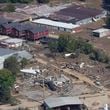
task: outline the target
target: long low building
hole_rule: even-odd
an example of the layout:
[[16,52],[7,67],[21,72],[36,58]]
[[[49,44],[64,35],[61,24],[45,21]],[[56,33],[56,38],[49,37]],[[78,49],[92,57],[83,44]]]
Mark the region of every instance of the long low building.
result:
[[100,20],[102,18],[106,17],[107,13],[107,11],[103,10],[101,10],[93,8],[89,8],[84,6],[78,5],[72,5],[68,7],[60,10],[61,11],[57,11],[49,16],[50,19],[59,21],[68,22],[75,24],[82,25],[90,23],[94,21]]
[[78,29],[81,29],[79,27],[81,26],[73,24],[72,23],[68,23],[57,21],[52,20],[43,18],[41,18],[39,19],[34,20],[31,22],[36,23],[40,26],[45,26],[50,30],[63,31],[67,32],[71,32],[75,33]]
[[86,107],[81,101],[78,97],[51,97],[44,100],[44,110],[50,110],[48,109],[57,110],[84,110],[83,107],[85,107],[86,109]]

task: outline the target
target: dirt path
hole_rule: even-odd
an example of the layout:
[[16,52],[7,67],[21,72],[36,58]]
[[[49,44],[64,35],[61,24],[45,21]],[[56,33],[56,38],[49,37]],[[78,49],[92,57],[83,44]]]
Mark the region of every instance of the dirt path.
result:
[[[100,86],[98,86],[89,78],[84,75],[79,73],[75,71],[73,71],[70,69],[63,69],[63,70],[67,75],[71,75],[86,83],[99,89],[100,89],[101,92],[102,88],[104,91],[105,89]],[[35,59],[40,63],[46,65],[49,63],[43,59],[39,58]],[[52,64],[50,65],[56,69],[60,70],[62,69]]]
[[37,102],[32,101],[34,102],[27,100],[19,99],[21,102],[21,104],[14,106],[10,106],[9,104],[5,105],[0,105],[0,110],[18,110],[20,108],[29,108],[31,110],[39,110],[39,108],[37,108],[41,105],[39,104],[41,103]]
[[[69,75],[67,74],[72,75],[77,78],[81,81],[82,81],[88,84],[97,88],[98,89],[100,89],[100,92],[98,93],[90,94],[86,94],[78,95],[78,96],[82,101],[87,106],[89,110],[97,110],[101,107],[103,107],[106,105],[104,104],[109,104],[110,100],[109,95],[110,95],[110,91],[107,91],[104,87],[102,90],[102,87],[98,86],[89,78],[84,75],[79,73],[75,71],[73,71],[70,69],[65,69],[63,70],[67,75]],[[49,64],[50,63],[46,61],[42,58],[37,58],[37,61],[42,64],[47,65],[48,65],[48,64],[54,68],[60,70],[61,70],[61,68],[57,66],[53,65],[55,64]]]

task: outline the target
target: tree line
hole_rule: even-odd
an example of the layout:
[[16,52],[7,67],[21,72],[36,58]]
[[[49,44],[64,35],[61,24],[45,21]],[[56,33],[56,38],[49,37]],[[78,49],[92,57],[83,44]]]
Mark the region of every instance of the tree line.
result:
[[[0,0],[0,3],[30,3],[34,1],[34,0]],[[48,0],[36,0],[38,3],[48,3],[50,1]]]
[[103,0],[104,3],[109,4],[110,4],[110,0]]
[[0,0],[0,3],[29,3],[33,1],[34,0]]
[[64,34],[60,35],[58,40],[53,42],[51,42],[47,45],[49,45],[49,49],[50,49],[52,53],[58,53],[56,52],[63,53],[73,53],[77,54],[77,56],[76,54],[77,58],[80,53],[88,55],[90,59],[104,63],[108,63],[106,64],[110,63],[110,58],[109,56],[105,54],[105,52],[99,49],[94,48],[92,44],[91,44],[86,40],[84,40],[80,38],[76,39],[76,38],[68,34],[62,35]]

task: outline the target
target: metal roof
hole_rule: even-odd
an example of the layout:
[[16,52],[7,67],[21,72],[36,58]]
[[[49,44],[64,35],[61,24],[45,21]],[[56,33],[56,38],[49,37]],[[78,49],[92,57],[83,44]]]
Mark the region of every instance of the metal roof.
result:
[[0,24],[8,23],[12,21],[4,18],[5,17],[0,17]]
[[76,105],[83,104],[79,99],[78,97],[61,97],[51,98],[52,97],[45,99],[44,102],[49,108],[53,108],[66,105]]
[[3,40],[3,42],[8,43],[16,43],[14,44],[19,43],[24,41],[26,40],[15,38],[10,38]]
[[9,36],[4,35],[0,35],[0,41],[10,38]]
[[24,26],[20,25],[17,25],[13,28],[19,31],[24,31],[26,28]]
[[17,22],[14,22],[10,23],[2,24],[3,27],[8,28],[12,28],[17,26],[21,24]]
[[100,33],[105,32],[110,32],[110,29],[102,28],[98,29],[97,29],[92,32]]
[[37,19],[32,21],[32,22],[40,24],[47,25],[51,26],[64,28],[71,29],[78,27],[79,27],[79,25],[75,25],[71,23],[67,23],[56,21],[51,20],[42,18],[41,19]]
[[30,29],[34,28],[34,25],[30,23],[22,23],[20,24],[19,22],[19,25],[15,25],[12,27],[19,31],[32,30]]
[[34,28],[33,26],[33,28],[28,31],[31,31],[33,33],[42,32],[47,30],[46,27],[35,26]]
[[46,31],[46,27],[41,27],[34,23],[24,23],[12,22],[14,23],[10,23],[2,24],[3,27],[8,28],[13,28],[19,31],[23,31],[28,30],[34,33],[39,32]]
[[102,12],[104,11],[93,8],[90,8],[82,6],[77,5],[73,5],[71,6],[66,8],[59,11],[55,13],[57,17],[58,16],[60,16],[58,17],[63,16],[62,20],[64,18],[66,21],[65,17],[73,17],[73,19],[77,20],[75,21],[80,21],[80,20],[89,18],[94,17],[100,14],[102,14]]
[[28,52],[25,50],[21,51],[17,52],[18,53],[14,55],[17,57],[18,61],[22,59],[23,58],[27,58],[25,59],[30,60],[32,57],[32,55]]
[[16,53],[16,51],[11,49],[1,48],[0,49],[0,56],[3,56]]

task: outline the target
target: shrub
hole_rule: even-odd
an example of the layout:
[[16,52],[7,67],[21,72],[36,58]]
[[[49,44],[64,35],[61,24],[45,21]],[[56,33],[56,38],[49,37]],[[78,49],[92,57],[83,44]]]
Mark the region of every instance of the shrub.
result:
[[11,97],[10,102],[9,102],[11,106],[14,106],[20,103],[15,97]]
[[93,51],[89,56],[92,60],[94,60],[104,63],[108,63],[109,61],[109,57],[101,50],[97,50],[97,49]]

